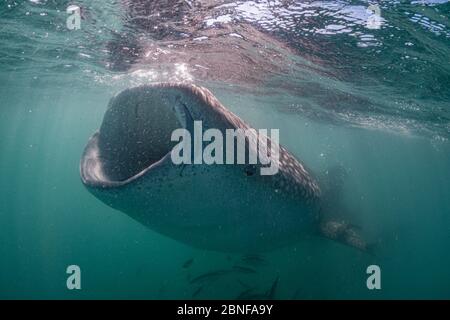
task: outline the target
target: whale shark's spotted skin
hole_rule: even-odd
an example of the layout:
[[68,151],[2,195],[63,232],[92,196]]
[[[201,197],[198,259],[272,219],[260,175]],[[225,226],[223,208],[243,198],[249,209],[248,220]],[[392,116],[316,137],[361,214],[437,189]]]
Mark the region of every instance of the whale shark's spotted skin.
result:
[[[273,179],[273,187],[287,192],[296,193],[307,201],[312,203],[312,201],[320,196],[320,189],[317,183],[311,176],[301,163],[283,147],[279,145],[280,149],[279,170],[279,176],[275,175]],[[222,117],[221,121],[227,123],[231,129],[250,129],[251,127],[233,113],[223,106],[208,89],[194,85],[178,84],[164,84],[159,86],[162,88],[175,88],[197,96],[201,101],[201,103],[207,105],[212,109],[208,112],[214,112]]]

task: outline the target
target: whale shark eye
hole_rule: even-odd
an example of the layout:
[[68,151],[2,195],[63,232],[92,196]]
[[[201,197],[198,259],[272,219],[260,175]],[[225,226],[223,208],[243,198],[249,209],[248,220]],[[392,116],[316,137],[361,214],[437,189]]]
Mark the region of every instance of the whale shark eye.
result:
[[246,176],[253,176],[256,172],[256,166],[254,165],[246,165],[244,169],[244,174],[245,172]]

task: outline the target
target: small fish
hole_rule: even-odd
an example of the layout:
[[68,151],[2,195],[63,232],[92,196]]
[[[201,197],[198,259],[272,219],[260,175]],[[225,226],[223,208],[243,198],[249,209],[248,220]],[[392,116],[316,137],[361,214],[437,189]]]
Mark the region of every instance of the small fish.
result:
[[186,269],[187,268],[188,268],[193,264],[194,260],[194,258],[191,258],[189,259],[183,263],[182,268]]
[[241,280],[239,279],[235,280],[244,288],[249,289],[251,288],[251,286],[245,283]]
[[265,260],[262,256],[255,254],[248,254],[241,257],[241,261],[246,264],[253,266],[260,266],[265,265],[267,264]]
[[252,269],[252,268],[236,265],[235,266],[234,264],[233,269],[242,273],[250,274],[257,273],[256,270]]
[[250,268],[236,265],[231,269],[227,269],[214,271],[203,274],[196,277],[189,281],[192,284],[208,280],[215,279],[222,276],[238,272],[238,273],[251,274],[257,273],[255,270]]
[[236,299],[241,300],[274,300],[275,298],[276,289],[278,285],[279,277],[277,277],[268,291],[264,293],[254,291],[254,289],[248,289],[243,291]]
[[190,284],[193,284],[209,280],[215,279],[217,278],[231,273],[234,270],[216,270],[218,271],[214,271],[203,274],[196,277],[191,280],[190,279]]
[[252,293],[254,289],[252,288],[248,288],[250,289],[247,289],[240,293],[236,298],[236,300],[246,300],[248,296],[250,296]]
[[192,297],[193,298],[195,297],[203,290],[204,286],[201,286],[199,287],[193,292]]
[[279,276],[277,276],[277,277],[273,283],[270,289],[267,293],[267,299],[272,300],[275,298],[275,294],[277,286],[278,286]]

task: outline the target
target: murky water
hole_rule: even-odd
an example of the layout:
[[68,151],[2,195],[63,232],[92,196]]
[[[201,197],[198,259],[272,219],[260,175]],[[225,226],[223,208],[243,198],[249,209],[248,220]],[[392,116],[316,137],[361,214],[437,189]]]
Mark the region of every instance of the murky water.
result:
[[[0,298],[220,298],[233,299],[250,289],[256,293],[267,292],[278,277],[274,299],[342,298],[450,298],[450,142],[450,26],[448,1],[164,1],[76,1],[81,10],[80,30],[68,30],[66,8],[74,2],[34,0],[30,1],[5,1],[0,4],[0,195]],[[99,127],[110,98],[119,91],[132,86],[167,81],[191,82],[209,88],[225,106],[256,128],[280,128],[280,142],[318,175],[338,165],[348,173],[341,194],[355,225],[360,226],[365,236],[376,245],[371,255],[319,236],[262,254],[230,254],[193,248],[152,231],[122,213],[105,206],[85,189],[79,178],[79,160],[90,135]],[[78,264],[82,273],[82,290],[67,290],[66,267]],[[380,266],[382,290],[368,290],[366,268],[373,264]],[[213,186],[226,196],[219,183]]]

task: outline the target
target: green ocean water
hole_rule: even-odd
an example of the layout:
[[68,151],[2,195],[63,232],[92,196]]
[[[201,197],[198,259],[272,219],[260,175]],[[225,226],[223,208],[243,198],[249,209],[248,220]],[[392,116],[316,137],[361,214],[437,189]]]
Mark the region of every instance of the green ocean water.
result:
[[[85,29],[70,31],[64,29],[68,2],[36,1],[5,1],[0,4],[0,291],[0,298],[64,299],[105,298],[182,299],[232,299],[248,288],[265,293],[278,277],[275,299],[420,298],[450,298],[450,112],[450,41],[449,4],[445,1],[418,3],[380,2],[386,24],[376,30],[364,30],[374,38],[356,35],[359,41],[338,33],[323,34],[320,24],[331,16],[313,16],[309,34],[291,32],[302,29],[298,26],[272,31],[282,39],[287,33],[303,55],[291,56],[298,63],[290,74],[272,74],[265,84],[252,87],[215,80],[189,79],[209,88],[228,108],[257,128],[280,128],[280,142],[318,175],[338,164],[349,172],[343,188],[343,199],[368,238],[378,244],[373,255],[319,237],[263,254],[261,263],[251,267],[256,273],[230,274],[192,283],[196,276],[242,264],[242,255],[207,251],[193,248],[158,234],[94,198],[82,185],[79,175],[79,160],[89,137],[100,126],[109,98],[124,88],[155,81],[144,66],[139,66],[140,72],[111,70],[108,66],[108,43],[112,37],[108,31],[121,28],[123,9],[120,2],[110,1],[103,5],[80,0],[86,11]],[[82,290],[68,290],[66,267],[77,264],[81,268]],[[374,264],[380,266],[382,290],[368,290],[366,268]],[[368,2],[333,1],[315,11],[334,10],[330,3],[352,13],[368,6]],[[382,43],[375,46],[361,46],[362,39],[369,39]],[[340,24],[355,24],[342,18]],[[256,1],[252,8],[265,3]]]

